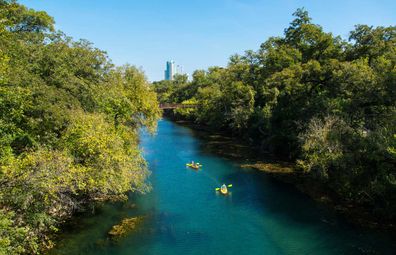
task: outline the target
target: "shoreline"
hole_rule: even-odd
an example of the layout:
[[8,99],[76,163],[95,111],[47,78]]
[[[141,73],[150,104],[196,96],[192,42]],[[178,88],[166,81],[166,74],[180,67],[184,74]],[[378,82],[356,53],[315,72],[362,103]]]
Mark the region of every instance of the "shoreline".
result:
[[281,159],[266,153],[260,152],[258,148],[250,145],[245,141],[221,132],[212,130],[208,127],[186,120],[179,120],[163,116],[167,119],[179,125],[193,129],[195,135],[208,142],[207,148],[212,152],[226,158],[238,161],[241,168],[251,168],[265,173],[276,179],[294,186],[301,192],[307,195],[313,200],[326,206],[342,217],[348,222],[359,228],[373,229],[386,231],[396,238],[396,225],[394,222],[384,221],[371,213],[370,208],[366,208],[359,205],[349,203],[341,200],[335,196],[331,190],[313,179],[309,174],[301,172],[295,170],[295,164]]

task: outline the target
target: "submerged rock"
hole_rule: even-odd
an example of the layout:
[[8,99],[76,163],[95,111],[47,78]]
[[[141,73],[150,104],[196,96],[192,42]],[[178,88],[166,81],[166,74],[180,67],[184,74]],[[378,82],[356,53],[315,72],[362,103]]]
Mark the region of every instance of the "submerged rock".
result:
[[110,231],[108,233],[112,238],[116,238],[125,236],[136,229],[137,225],[142,221],[143,217],[139,216],[141,217],[136,217],[126,218],[122,220],[120,224],[114,225]]
[[242,164],[241,167],[244,168],[253,168],[267,173],[276,174],[290,174],[295,172],[293,164],[285,162],[270,163],[262,162],[257,162],[253,164]]

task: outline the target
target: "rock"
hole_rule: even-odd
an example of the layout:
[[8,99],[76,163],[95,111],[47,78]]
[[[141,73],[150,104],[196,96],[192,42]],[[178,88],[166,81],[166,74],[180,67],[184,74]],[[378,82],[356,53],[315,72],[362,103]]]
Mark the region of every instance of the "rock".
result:
[[112,238],[115,238],[125,236],[129,233],[135,230],[137,225],[142,221],[143,217],[132,217],[130,218],[126,218],[122,220],[120,224],[114,225],[112,228],[108,233]]
[[274,174],[290,174],[294,173],[294,168],[293,164],[284,162],[270,163],[261,162],[257,162],[253,164],[242,164],[241,167],[244,168],[252,168],[269,173]]

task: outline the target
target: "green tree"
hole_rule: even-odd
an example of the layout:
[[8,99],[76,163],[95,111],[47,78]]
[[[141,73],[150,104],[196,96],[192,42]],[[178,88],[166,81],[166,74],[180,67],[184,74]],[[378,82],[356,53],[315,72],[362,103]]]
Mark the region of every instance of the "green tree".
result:
[[166,98],[167,102],[183,103],[194,102],[199,106],[195,110],[177,109],[175,118],[184,118],[239,137],[248,138],[262,149],[297,163],[307,180],[313,180],[321,185],[341,203],[348,203],[370,210],[374,208],[373,214],[377,217],[394,222],[396,218],[395,174],[396,164],[395,158],[396,96],[396,30],[394,26],[386,27],[356,26],[347,41],[324,31],[322,27],[314,23],[305,9],[297,9],[289,26],[281,37],[272,37],[263,43],[257,51],[248,50],[242,55],[232,55],[226,68],[216,67],[194,72],[192,81],[180,86],[169,85],[166,90],[158,87],[159,97]]
[[60,32],[54,32],[53,19],[44,12],[35,11],[13,1],[0,0],[0,184],[0,254],[39,254],[53,246],[53,236],[58,230],[59,225],[78,211],[102,201],[127,198],[126,192],[144,192],[150,187],[144,182],[149,173],[138,146],[138,130],[143,127],[154,133],[156,126],[156,121],[160,115],[156,94],[149,85],[142,71],[132,66],[114,67],[105,53],[84,40],[75,41]]

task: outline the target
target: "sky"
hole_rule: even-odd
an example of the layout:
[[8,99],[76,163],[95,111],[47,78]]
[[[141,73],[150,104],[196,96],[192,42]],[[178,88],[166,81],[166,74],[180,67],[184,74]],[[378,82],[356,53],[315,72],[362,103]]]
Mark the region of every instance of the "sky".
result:
[[273,36],[282,36],[284,30],[293,19],[292,14],[298,7],[303,7],[309,12],[313,23],[321,25],[325,31],[347,38],[349,31],[353,30],[355,24],[364,24],[376,26],[385,26],[396,25],[396,0],[333,0],[329,1],[319,0],[20,0],[19,2],[33,9],[45,11],[55,19],[57,29],[76,39],[88,39],[96,47],[107,52],[115,65],[122,65],[127,63],[142,68],[150,81],[163,80],[166,60],[173,60],[179,65],[183,66],[183,71],[191,75],[196,69],[206,69],[211,66],[226,66],[231,55],[236,54],[243,54],[245,50],[257,50],[262,42]]

